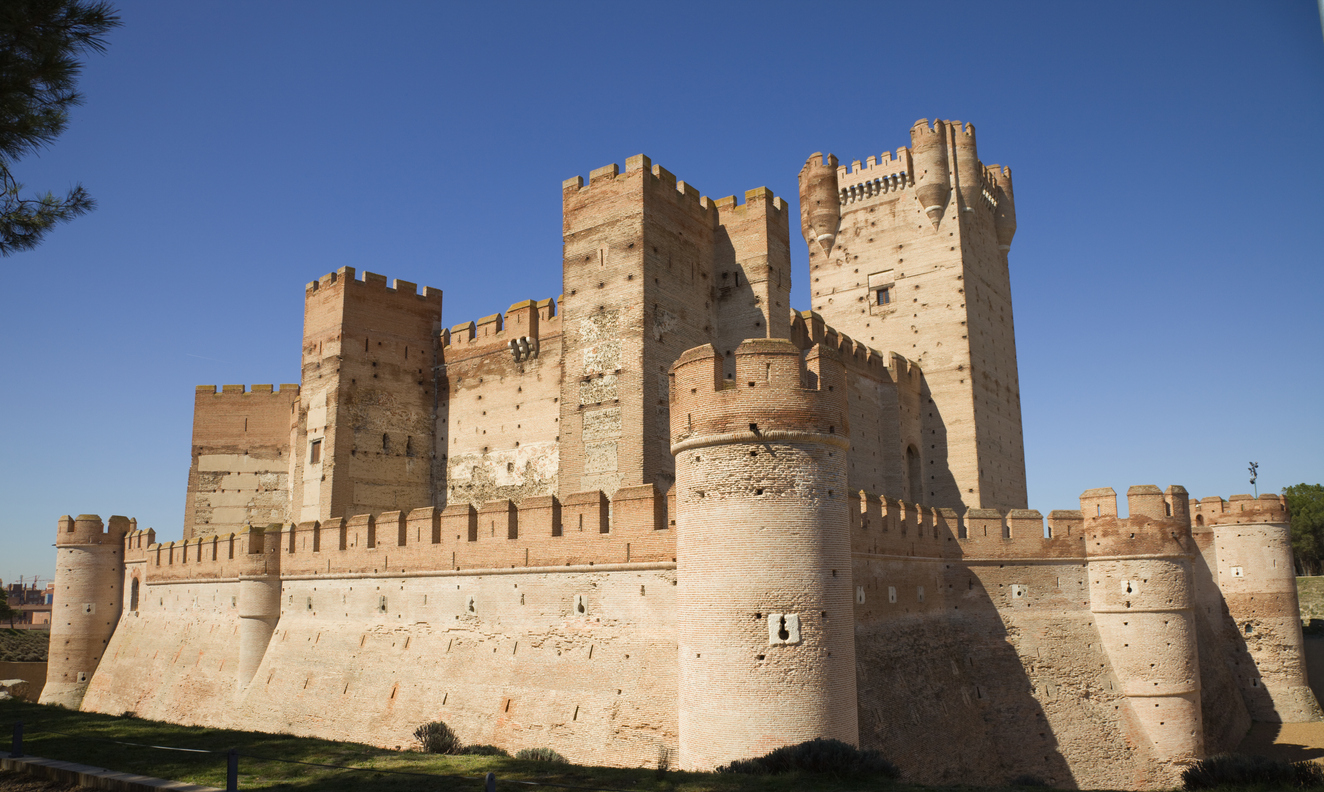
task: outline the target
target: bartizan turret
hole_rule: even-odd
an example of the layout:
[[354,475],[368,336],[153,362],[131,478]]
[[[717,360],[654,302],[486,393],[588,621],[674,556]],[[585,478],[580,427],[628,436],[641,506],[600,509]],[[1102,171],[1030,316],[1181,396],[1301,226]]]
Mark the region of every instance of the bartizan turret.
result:
[[1203,729],[1194,607],[1193,546],[1185,489],[1171,486],[1166,496],[1156,485],[1132,486],[1127,493],[1129,517],[1118,517],[1116,494],[1111,488],[1087,490],[1080,499],[1086,537],[1091,610],[1118,685],[1143,733],[1142,747],[1152,755],[1161,777],[1146,779],[1140,786],[1176,783],[1181,768],[1203,756]]
[[933,224],[935,229],[939,226],[951,194],[951,184],[948,153],[947,124],[937,119],[931,128],[927,119],[920,119],[912,126],[911,133],[914,173],[912,179],[915,186],[915,194],[920,205]]
[[90,680],[98,666],[121,615],[124,577],[123,538],[134,526],[134,522],[123,516],[112,516],[104,530],[100,516],[84,514],[77,517],[63,516],[58,521],[54,609],[52,617],[46,682],[39,701],[78,710]]
[[989,170],[993,181],[997,188],[996,205],[994,216],[995,231],[999,247],[1005,257],[1009,251],[1017,228],[1014,201],[1011,170],[994,164]]
[[980,201],[980,197],[983,190],[983,167],[978,158],[974,125],[953,120],[950,127],[953,141],[953,149],[956,156],[956,169],[962,208],[966,212],[973,212]]
[[783,339],[745,340],[735,352],[735,379],[723,381],[722,359],[709,344],[687,351],[672,368],[670,423],[676,473],[679,688],[679,763],[685,769],[704,770],[819,737],[858,743],[847,478],[848,437],[845,369],[835,353],[815,345],[803,360],[798,347]]
[[806,162],[799,174],[799,186],[802,226],[802,233],[806,239],[816,241],[825,255],[830,255],[838,233],[841,217],[837,158],[831,154],[825,156],[820,152],[812,155]]

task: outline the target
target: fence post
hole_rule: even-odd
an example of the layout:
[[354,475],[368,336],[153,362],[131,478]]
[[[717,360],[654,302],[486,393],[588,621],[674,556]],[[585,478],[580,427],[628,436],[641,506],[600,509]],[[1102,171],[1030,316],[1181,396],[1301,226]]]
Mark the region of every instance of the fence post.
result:
[[495,792],[496,786],[496,778],[494,772],[487,772],[485,778],[485,792]]
[[227,792],[238,792],[238,756],[237,749],[229,749],[227,760],[227,775],[226,788]]
[[11,758],[21,758],[23,755],[23,724],[21,720],[14,723],[11,751]]

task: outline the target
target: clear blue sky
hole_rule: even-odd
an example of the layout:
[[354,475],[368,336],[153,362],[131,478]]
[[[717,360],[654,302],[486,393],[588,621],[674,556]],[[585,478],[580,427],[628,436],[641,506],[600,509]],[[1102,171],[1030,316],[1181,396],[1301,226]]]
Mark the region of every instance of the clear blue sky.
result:
[[[1315,1],[1040,3],[574,3],[118,2],[125,23],[88,65],[81,85],[88,99],[56,146],[16,168],[30,187],[60,189],[82,180],[101,208],[55,232],[39,250],[0,260],[0,536],[0,578],[52,574],[55,519],[63,513],[126,514],[167,540],[181,536],[194,385],[298,381],[303,283],[345,265],[444,289],[444,322],[454,324],[560,292],[560,182],[640,151],[714,198],[762,185],[795,202],[797,170],[812,151],[831,151],[847,162],[908,144],[909,126],[923,116],[975,122],[982,161],[1014,169],[1019,232],[1010,254],[1031,508],[1073,508],[1086,487],[1182,483],[1197,497],[1248,492],[1247,461],[1261,463],[1260,491],[1324,479],[1324,39]],[[808,308],[806,254],[795,237],[794,305]]]

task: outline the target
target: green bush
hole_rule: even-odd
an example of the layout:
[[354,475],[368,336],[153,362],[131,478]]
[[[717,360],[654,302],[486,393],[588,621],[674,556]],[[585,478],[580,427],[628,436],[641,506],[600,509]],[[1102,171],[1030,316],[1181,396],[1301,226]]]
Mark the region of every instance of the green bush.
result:
[[509,757],[510,755],[507,751],[496,746],[481,744],[479,745],[472,745],[463,747],[458,753],[462,755],[472,755],[495,756]]
[[522,749],[515,754],[514,758],[522,760],[529,760],[568,764],[568,760],[557,752],[549,748],[529,748]]
[[875,750],[862,750],[838,740],[818,738],[810,741],[777,749],[761,757],[733,762],[716,770],[720,773],[763,775],[800,772],[838,776],[853,775],[872,775],[892,779],[899,778],[899,770]]
[[424,752],[434,754],[458,754],[463,747],[460,740],[450,727],[441,721],[432,721],[417,728],[414,733],[414,737],[420,744]]
[[1229,754],[1210,757],[1200,761],[1184,771],[1182,775],[1185,790],[1199,790],[1227,786],[1249,786],[1256,785],[1304,789],[1324,786],[1324,767],[1308,761],[1292,762],[1259,756]]

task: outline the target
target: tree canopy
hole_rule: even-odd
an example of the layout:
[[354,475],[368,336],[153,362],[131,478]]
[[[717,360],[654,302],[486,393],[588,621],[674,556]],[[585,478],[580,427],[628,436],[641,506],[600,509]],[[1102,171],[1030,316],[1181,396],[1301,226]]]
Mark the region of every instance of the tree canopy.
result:
[[82,67],[79,57],[88,53],[105,51],[104,35],[121,21],[108,2],[77,0],[5,0],[0,3],[0,256],[35,248],[53,226],[91,211],[96,204],[81,184],[76,184],[62,199],[49,191],[25,199],[21,194],[24,187],[13,175],[12,167],[15,162],[48,146],[67,128],[70,109],[84,101],[76,86]]
[[1282,488],[1282,494],[1286,499],[1290,513],[1290,524],[1292,548],[1299,568],[1306,574],[1319,574],[1324,563],[1324,485],[1303,483]]

